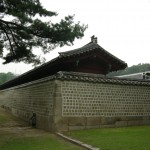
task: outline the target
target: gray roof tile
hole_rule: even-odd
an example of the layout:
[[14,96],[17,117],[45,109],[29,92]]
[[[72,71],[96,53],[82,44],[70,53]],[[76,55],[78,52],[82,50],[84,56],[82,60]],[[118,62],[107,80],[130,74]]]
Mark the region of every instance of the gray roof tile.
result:
[[79,81],[93,82],[100,83],[107,83],[114,84],[129,85],[137,85],[150,86],[150,81],[146,80],[140,80],[142,79],[138,80],[128,79],[114,78],[116,77],[112,78],[108,78],[105,76],[96,74],[86,73],[70,72],[63,72],[61,71],[56,74],[56,79],[64,80]]

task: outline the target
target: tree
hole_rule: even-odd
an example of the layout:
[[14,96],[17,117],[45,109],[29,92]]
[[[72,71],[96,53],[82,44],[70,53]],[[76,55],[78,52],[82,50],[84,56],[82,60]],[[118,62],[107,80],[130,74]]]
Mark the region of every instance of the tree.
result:
[[0,73],[0,85],[16,77],[17,75],[12,74],[14,73],[9,72],[7,73]]
[[132,67],[127,67],[126,69],[113,72],[110,73],[106,76],[111,77],[118,76],[131,74],[143,72],[150,71],[150,64],[147,63],[143,64],[139,63],[141,64],[130,66]]
[[[43,8],[39,0],[0,0],[0,57],[4,60],[4,64],[12,62],[18,62],[22,61],[26,63],[31,63],[38,64],[41,62],[39,56],[33,54],[33,47],[41,47],[44,54],[59,46],[61,47],[65,45],[72,45],[76,37],[78,39],[84,37],[84,32],[88,26],[84,25],[80,25],[80,23],[74,23],[74,16],[67,16],[58,23],[53,23],[49,20],[48,22],[44,22],[37,18],[39,18],[44,16],[49,18],[53,16],[57,16],[56,12],[49,11]],[[4,49],[8,51],[7,55],[4,55]],[[11,21],[5,18],[12,18]]]

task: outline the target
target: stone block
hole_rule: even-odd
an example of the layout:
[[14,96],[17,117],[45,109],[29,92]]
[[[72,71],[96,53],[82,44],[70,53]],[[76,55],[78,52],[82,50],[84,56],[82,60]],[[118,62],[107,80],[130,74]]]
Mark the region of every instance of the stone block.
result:
[[69,130],[68,127],[68,118],[66,117],[57,116],[57,117],[58,118],[54,117],[54,126],[55,124],[54,130],[57,131],[68,131]]
[[86,129],[85,126],[69,126],[69,131],[74,130],[82,130]]
[[53,121],[57,124],[64,124],[68,125],[69,124],[69,120],[68,117],[66,117],[58,116],[57,120],[55,115],[54,120],[56,121]]
[[145,120],[150,120],[150,117],[148,116],[143,116],[142,119]]
[[123,121],[128,121],[129,120],[128,116],[120,116],[120,120]]
[[84,128],[89,129],[97,129],[101,126],[99,125],[95,125],[89,126],[89,125]]
[[116,127],[126,127],[128,124],[128,122],[126,121],[117,121],[115,124]]
[[87,121],[86,126],[94,126],[99,125],[101,120],[100,119],[99,117],[87,117]]
[[142,123],[142,121],[140,120],[132,120],[128,121],[128,126],[132,126],[141,125]]
[[102,117],[100,123],[100,124],[104,125],[111,124],[115,124],[116,120],[116,118],[114,117]]
[[142,125],[150,125],[150,120],[143,120],[141,121]]
[[100,125],[99,128],[114,128],[116,126],[113,124],[109,124],[111,125]]
[[69,117],[68,120],[69,126],[86,126],[87,122],[86,118],[84,117]]

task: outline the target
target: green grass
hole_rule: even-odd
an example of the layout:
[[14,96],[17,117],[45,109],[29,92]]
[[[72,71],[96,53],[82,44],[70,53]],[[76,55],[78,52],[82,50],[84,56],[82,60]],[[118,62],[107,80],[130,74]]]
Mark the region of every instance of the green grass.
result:
[[18,138],[10,137],[9,135],[9,138],[5,136],[4,138],[0,137],[0,149],[3,150],[81,150],[80,148],[70,143],[63,141],[60,139],[51,135],[50,135],[46,137],[26,137]]
[[86,130],[78,131],[74,131],[67,133],[69,135],[74,138],[75,138],[84,142],[92,145],[93,146],[98,147],[102,150],[150,150],[150,126],[139,126],[137,127],[118,128],[96,129]]

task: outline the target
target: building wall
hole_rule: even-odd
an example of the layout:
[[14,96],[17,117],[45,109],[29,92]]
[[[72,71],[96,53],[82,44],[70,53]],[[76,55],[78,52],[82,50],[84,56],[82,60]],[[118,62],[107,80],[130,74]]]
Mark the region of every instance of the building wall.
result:
[[146,86],[121,85],[104,83],[96,83],[73,81],[62,81],[61,85],[62,101],[62,123],[60,119],[60,124],[65,123],[66,127],[64,127],[64,130],[74,129],[78,129],[104,127],[113,127],[126,126],[135,125],[150,124],[150,87]]
[[9,89],[1,91],[0,92],[0,105],[8,111],[9,111],[16,116],[28,122],[31,122],[30,118],[32,117],[33,112],[36,113],[37,117],[37,127],[49,130],[51,130],[53,125],[54,107],[55,84],[55,82],[53,81],[43,81],[41,82],[35,82],[28,84]]

